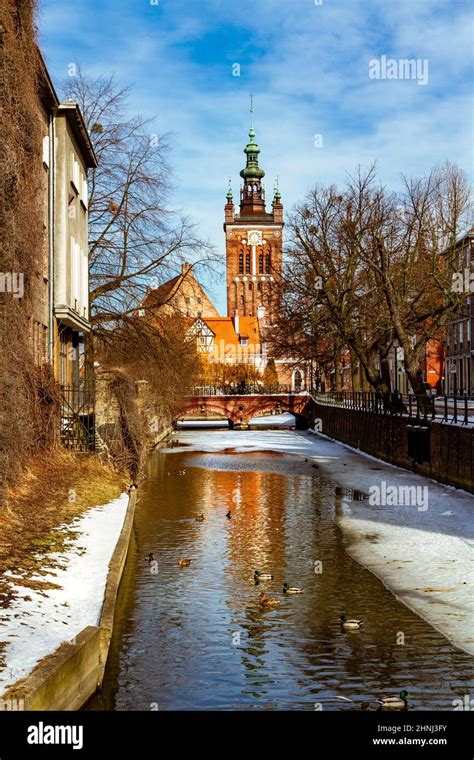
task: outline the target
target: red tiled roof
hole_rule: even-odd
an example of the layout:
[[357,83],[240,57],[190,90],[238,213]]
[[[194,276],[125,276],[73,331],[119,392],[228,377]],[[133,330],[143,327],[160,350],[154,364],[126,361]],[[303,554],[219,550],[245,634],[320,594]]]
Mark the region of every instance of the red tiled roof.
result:
[[211,317],[209,318],[202,318],[203,320],[215,334],[215,341],[218,345],[222,341],[226,344],[239,345],[239,336],[248,338],[248,345],[256,346],[260,344],[260,339],[258,319],[255,317],[239,317],[239,335],[235,332],[233,319],[229,317],[221,317],[219,318]]

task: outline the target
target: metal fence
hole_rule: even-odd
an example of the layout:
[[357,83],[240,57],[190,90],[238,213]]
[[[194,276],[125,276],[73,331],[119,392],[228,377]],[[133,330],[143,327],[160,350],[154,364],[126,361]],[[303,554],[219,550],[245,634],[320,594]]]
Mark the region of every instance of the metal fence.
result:
[[313,394],[314,400],[321,404],[365,411],[388,415],[407,416],[412,419],[427,421],[434,420],[445,422],[460,423],[464,425],[474,424],[474,399],[464,396],[427,396],[423,395],[391,393],[388,398],[384,398],[372,392],[330,392]]
[[77,451],[90,451],[95,450],[95,393],[93,385],[83,385],[77,386],[61,386],[61,441],[66,448]]
[[286,394],[296,395],[300,393],[310,393],[303,389],[295,390],[288,386],[283,385],[265,386],[257,382],[251,382],[247,383],[229,384],[217,385],[207,385],[197,386],[192,389],[189,396],[218,396],[241,395],[263,395]]

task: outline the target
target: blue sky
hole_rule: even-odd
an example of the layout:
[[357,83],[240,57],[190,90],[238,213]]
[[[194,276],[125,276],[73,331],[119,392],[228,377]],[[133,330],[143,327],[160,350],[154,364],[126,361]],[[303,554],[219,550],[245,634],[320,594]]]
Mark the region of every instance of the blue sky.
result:
[[[400,174],[421,175],[448,158],[462,167],[472,180],[472,15],[470,0],[321,0],[241,0],[157,0],[55,0],[42,0],[38,22],[40,43],[54,81],[58,87],[72,62],[79,62],[86,73],[107,76],[114,72],[119,85],[134,84],[130,110],[157,117],[153,132],[171,133],[171,156],[175,188],[174,205],[191,217],[224,257],[223,208],[229,175],[237,197],[249,124],[249,92],[255,92],[254,121],[268,197],[278,174],[286,211],[315,183],[340,183],[358,166],[377,161],[380,179],[390,187],[398,188]],[[369,60],[382,57],[428,59],[429,80],[425,87],[412,80],[370,80],[368,74]],[[224,311],[225,293],[217,280],[208,286],[218,308]],[[316,134],[322,135],[322,147],[315,147]],[[240,76],[233,76],[236,63],[240,65]]]

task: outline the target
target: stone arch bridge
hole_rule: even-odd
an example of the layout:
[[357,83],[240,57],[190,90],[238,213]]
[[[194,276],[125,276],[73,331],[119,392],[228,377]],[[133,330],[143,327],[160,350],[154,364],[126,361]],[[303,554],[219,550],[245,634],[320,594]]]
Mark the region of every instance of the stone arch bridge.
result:
[[189,416],[208,417],[214,415],[228,419],[231,429],[247,429],[250,419],[270,413],[291,413],[295,418],[295,428],[301,430],[308,429],[313,411],[314,402],[310,394],[306,393],[299,394],[267,394],[188,396],[174,415],[174,422],[183,417]]

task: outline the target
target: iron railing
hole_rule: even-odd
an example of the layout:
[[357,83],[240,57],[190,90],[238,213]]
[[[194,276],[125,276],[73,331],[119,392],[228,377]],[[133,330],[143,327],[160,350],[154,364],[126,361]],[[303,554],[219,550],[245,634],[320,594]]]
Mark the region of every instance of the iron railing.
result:
[[432,396],[409,394],[391,393],[386,399],[373,392],[331,392],[327,393],[313,393],[314,400],[323,405],[335,406],[387,415],[404,416],[420,421],[435,420],[445,422],[460,423],[464,425],[474,424],[474,399],[467,396]]
[[284,385],[265,386],[261,383],[255,382],[236,383],[238,384],[205,385],[195,386],[189,393],[190,396],[216,396],[239,395],[261,395],[284,394],[290,394],[295,395],[299,393],[309,393],[304,389],[296,390]]
[[82,384],[78,386],[61,386],[61,441],[66,448],[77,451],[90,451],[95,450],[95,394],[93,385]]

